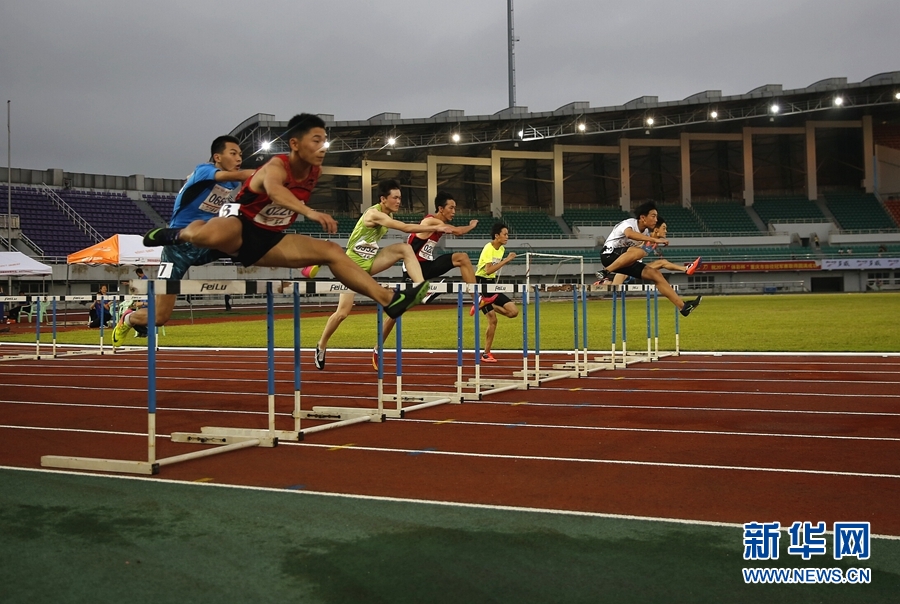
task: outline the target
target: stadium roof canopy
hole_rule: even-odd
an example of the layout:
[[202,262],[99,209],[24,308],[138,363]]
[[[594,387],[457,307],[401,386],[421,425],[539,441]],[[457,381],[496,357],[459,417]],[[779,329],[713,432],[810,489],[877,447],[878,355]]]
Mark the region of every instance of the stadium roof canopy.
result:
[[[900,70],[875,75],[857,83],[848,83],[846,78],[838,77],[821,80],[804,88],[784,90],[779,84],[764,85],[740,95],[723,96],[719,90],[706,90],[677,101],[661,101],[655,96],[642,96],[617,106],[592,108],[588,102],[571,102],[553,111],[530,113],[526,107],[505,108],[492,115],[467,116],[463,110],[446,110],[427,118],[402,118],[399,113],[380,113],[366,120],[336,122],[333,115],[321,114],[329,134],[329,157],[346,156],[331,164],[350,165],[362,157],[380,157],[404,150],[406,155],[431,154],[477,155],[490,148],[546,149],[555,144],[584,145],[613,144],[620,137],[639,132],[643,135],[673,137],[680,131],[703,132],[728,132],[754,125],[795,125],[811,119],[848,120],[872,113],[890,121],[900,121]],[[260,113],[250,117],[230,132],[241,141],[246,166],[258,163],[271,154],[287,152],[287,143],[279,138],[287,127],[287,120],[276,120],[274,115]]]

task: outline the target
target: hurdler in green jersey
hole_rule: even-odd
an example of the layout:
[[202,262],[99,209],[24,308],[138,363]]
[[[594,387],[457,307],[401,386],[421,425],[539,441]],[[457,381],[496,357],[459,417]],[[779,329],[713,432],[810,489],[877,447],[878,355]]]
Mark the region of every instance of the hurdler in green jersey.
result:
[[[407,233],[430,232],[434,231],[451,232],[453,227],[446,225],[439,227],[409,224],[393,219],[393,214],[399,210],[402,200],[400,184],[395,180],[386,180],[378,184],[379,202],[364,212],[357,223],[348,241],[346,255],[372,276],[386,270],[399,261],[403,261],[413,282],[420,283],[424,281],[419,263],[411,246],[406,243],[395,243],[381,248],[379,242],[389,230],[393,229]],[[318,369],[324,369],[328,341],[351,311],[354,303],[354,293],[341,293],[336,311],[328,319],[315,351],[315,364]],[[426,288],[421,288],[418,293],[423,297],[427,294]],[[308,267],[308,272],[315,273],[316,267]]]

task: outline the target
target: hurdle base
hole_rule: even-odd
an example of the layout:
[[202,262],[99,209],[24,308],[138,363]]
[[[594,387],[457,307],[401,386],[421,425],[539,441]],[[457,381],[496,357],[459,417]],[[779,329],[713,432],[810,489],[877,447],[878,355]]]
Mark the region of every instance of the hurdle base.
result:
[[474,389],[480,385],[480,395],[473,392],[462,392],[463,401],[481,400],[483,396],[511,390],[524,390],[529,387],[520,380],[486,378],[482,378],[478,381],[471,379],[467,381],[455,383],[455,386],[466,389]]
[[527,378],[532,385],[539,385],[540,383],[569,378],[577,377],[576,371],[555,371],[543,370],[537,371],[531,369],[524,371],[517,371],[513,373],[514,376]]
[[258,441],[258,447],[276,447],[283,434],[283,440],[297,440],[296,432],[275,431],[276,436],[272,437],[270,432],[265,430],[233,429],[201,427],[201,433],[193,433],[175,432],[170,435],[171,442],[212,445],[231,445],[253,440]]
[[204,444],[227,445],[242,443],[249,440],[259,440],[259,446],[268,447],[277,447],[278,440],[293,441],[298,440],[298,433],[291,431],[271,431],[264,429],[251,429],[220,427],[211,427],[205,426],[200,428],[200,433],[174,433],[170,436],[173,442],[188,442],[196,444]]
[[121,473],[145,475],[155,475],[159,473],[160,464],[143,461],[117,460],[68,456],[46,455],[41,457],[41,466],[53,468],[87,470],[91,471]]
[[611,357],[594,357],[592,360],[596,363],[602,364],[608,369],[625,369],[629,364],[633,364],[640,361],[632,359],[628,360],[627,356],[625,361],[621,361],[621,355],[617,354],[614,360],[611,360]]
[[385,413],[376,409],[350,408],[325,406],[314,406],[311,411],[300,411],[301,418],[320,420],[332,420],[341,421],[351,419],[356,419],[362,417],[368,418],[368,421],[375,422],[383,422],[385,419]]
[[[413,402],[426,403],[441,400],[446,400],[451,403],[450,399],[457,394],[454,392],[438,392],[440,393],[425,391],[409,391],[405,390],[400,393],[399,402]],[[398,402],[398,396],[395,392],[394,394],[382,394],[383,401],[389,401]]]
[[555,369],[572,371],[573,373],[577,371],[576,377],[583,377],[600,370],[606,370],[610,368],[610,364],[591,363],[579,362],[577,368],[574,362],[568,362],[570,363],[555,364],[551,367]]
[[[23,354],[21,355],[9,355],[0,357],[0,361],[7,361],[26,360],[24,359],[33,360],[40,360],[40,355],[28,354]],[[44,356],[50,356],[49,354]]]
[[413,405],[399,409],[385,409],[385,413],[387,417],[396,418],[404,418],[406,413],[445,404],[461,403],[462,401],[458,399],[456,392],[446,392],[438,394],[434,392],[422,391],[402,391],[398,398],[397,393],[391,394],[383,394],[381,399],[385,402],[398,402],[402,405],[405,402],[409,402],[418,403]]

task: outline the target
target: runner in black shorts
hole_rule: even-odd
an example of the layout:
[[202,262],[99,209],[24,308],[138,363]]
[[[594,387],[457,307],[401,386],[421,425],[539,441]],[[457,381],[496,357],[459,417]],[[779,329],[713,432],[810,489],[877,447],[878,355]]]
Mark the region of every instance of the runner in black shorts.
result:
[[[253,170],[240,170],[242,155],[238,139],[228,135],[216,137],[211,145],[211,156],[209,162],[197,165],[176,197],[168,227],[181,228],[197,220],[205,221],[214,218],[223,204],[234,200],[231,194],[238,190],[243,182],[252,176]],[[195,247],[189,243],[178,242],[164,247],[161,254],[161,265],[171,265],[171,272],[161,271],[161,279],[181,280],[192,266],[202,266],[227,256],[220,251]],[[138,310],[122,312],[112,335],[113,347],[121,347],[132,327],[141,331],[149,325],[148,311],[145,307]],[[157,327],[165,325],[171,317],[178,297],[173,294],[155,295],[155,323]],[[153,229],[152,233],[162,229]]]
[[[459,268],[463,281],[468,284],[475,284],[475,273],[468,255],[462,252],[435,256],[435,248],[444,233],[439,231],[410,233],[407,243],[412,247],[426,281],[445,274],[454,268]],[[420,224],[424,226],[432,225],[436,227],[450,224],[455,216],[456,210],[456,202],[448,192],[438,191],[435,200],[436,213],[425,216]],[[470,232],[477,226],[478,220],[472,220],[466,227],[453,227],[451,234],[459,236]],[[395,321],[388,317],[383,326],[383,342],[392,331]],[[377,346],[373,353],[373,367],[377,369]],[[494,300],[493,296],[482,299],[482,304],[488,304]],[[422,301],[426,302],[435,294],[431,294]]]
[[650,231],[657,225],[658,213],[655,203],[651,201],[643,204],[635,210],[635,218],[626,219],[615,226],[606,240],[601,255],[601,261],[608,272],[625,274],[635,278],[653,282],[661,293],[675,305],[683,316],[688,316],[700,303],[703,296],[699,296],[694,300],[685,302],[678,295],[658,269],[645,265],[642,261],[647,253],[639,243],[646,242],[667,245],[669,239],[651,236]]
[[[506,257],[505,245],[508,241],[508,229],[506,225],[498,222],[493,225],[491,229],[492,240],[484,246],[479,258],[476,275],[480,284],[493,284],[497,282],[498,273],[501,268],[513,260],[516,256],[515,252],[510,252]],[[496,315],[499,313],[508,318],[515,318],[518,314],[518,310],[514,302],[500,292],[490,303],[484,305],[481,310],[486,316],[488,323],[485,335],[485,345],[481,357],[481,361],[491,363],[497,362],[491,351],[498,320]]]
[[291,268],[301,268],[312,265],[326,265],[340,282],[352,290],[367,296],[383,306],[389,316],[396,317],[421,301],[429,289],[426,281],[413,287],[410,291],[394,293],[384,288],[345,254],[344,249],[332,242],[284,231],[301,215],[320,224],[327,233],[337,233],[337,222],[330,216],[313,209],[306,205],[320,176],[326,150],[327,135],[324,121],[315,114],[299,114],[290,120],[283,138],[287,140],[290,150],[289,155],[276,155],[254,173],[245,183],[234,204],[225,204],[219,216],[206,222],[195,221],[181,229],[170,228],[153,230],[144,236],[145,245],[170,245],[185,241],[199,247],[219,250],[246,265]]

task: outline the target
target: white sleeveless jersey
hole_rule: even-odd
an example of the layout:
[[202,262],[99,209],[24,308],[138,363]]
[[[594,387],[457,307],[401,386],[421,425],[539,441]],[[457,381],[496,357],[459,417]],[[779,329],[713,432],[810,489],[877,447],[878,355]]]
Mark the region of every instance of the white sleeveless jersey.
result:
[[[640,232],[637,218],[631,218],[618,223],[613,229],[604,244],[604,252],[611,252],[617,248],[621,248],[642,245],[643,242],[633,240],[626,237],[625,234],[626,229],[630,227],[635,232]],[[649,229],[644,229],[643,234],[649,236],[650,234]]]

